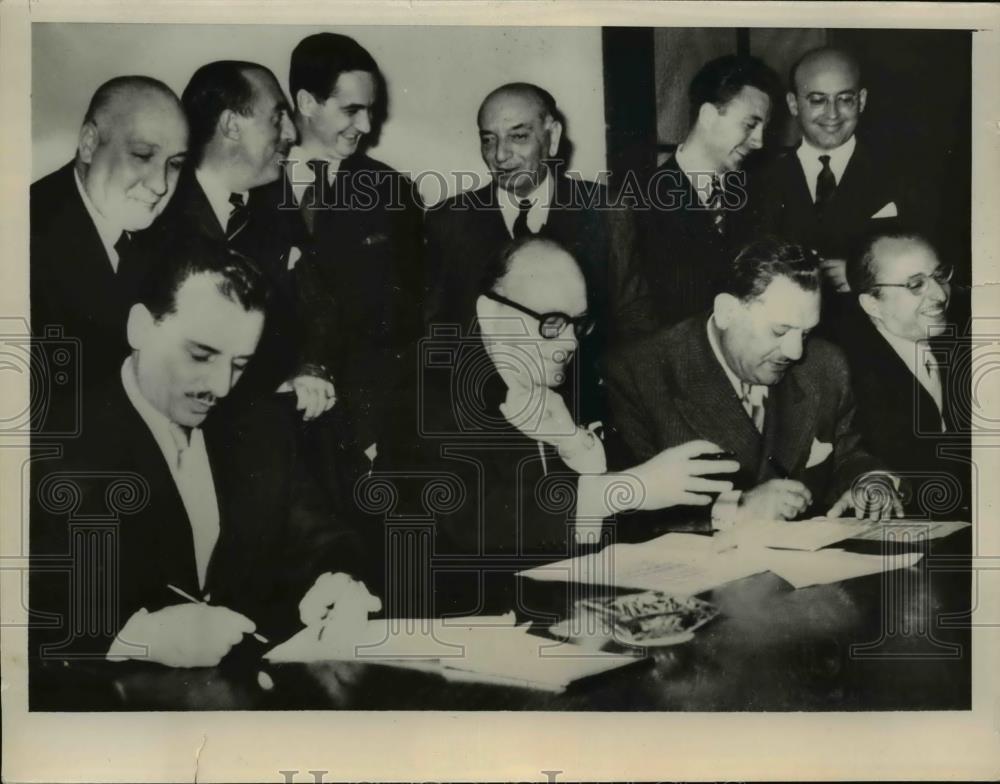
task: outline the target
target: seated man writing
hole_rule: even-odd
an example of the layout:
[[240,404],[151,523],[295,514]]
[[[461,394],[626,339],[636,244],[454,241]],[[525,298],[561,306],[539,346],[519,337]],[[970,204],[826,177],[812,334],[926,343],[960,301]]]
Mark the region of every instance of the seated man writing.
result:
[[126,329],[132,352],[83,413],[83,433],[57,461],[36,461],[32,505],[32,610],[47,612],[54,625],[38,629],[31,652],[43,665],[69,658],[136,658],[172,666],[214,666],[248,635],[259,633],[276,642],[302,624],[321,623],[341,601],[376,610],[379,602],[345,573],[358,557],[352,536],[339,529],[313,493],[297,458],[294,401],[278,395],[249,408],[243,419],[213,423],[208,414],[231,390],[254,353],[264,324],[269,292],[261,273],[250,261],[209,240],[193,240],[169,249],[152,269],[139,300],[130,310]]
[[[740,464],[733,493],[723,493],[712,507],[719,528],[741,519],[793,519],[822,512],[836,517],[854,508],[856,515],[878,517],[901,511],[890,481],[874,471],[881,465],[861,448],[852,424],[854,409],[846,361],[834,346],[807,336],[820,320],[820,279],[817,259],[798,246],[767,238],[747,245],[733,260],[711,311],[656,333],[610,359],[608,384],[614,424],[632,460],[641,460],[694,438],[709,439],[733,454]],[[706,516],[689,507],[671,522],[671,527],[708,528]]]
[[[581,408],[571,360],[591,325],[585,279],[577,259],[552,239],[531,236],[515,241],[491,262],[475,300],[476,328],[469,339],[440,334],[424,342],[413,366],[420,377],[403,392],[405,403],[392,408],[404,416],[385,431],[394,437],[381,446],[370,495],[361,489],[356,496],[374,501],[376,485],[392,503],[371,510],[382,516],[388,536],[386,563],[418,558],[408,571],[397,567],[385,576],[390,581],[405,573],[426,576],[427,582],[403,590],[387,585],[385,595],[423,603],[401,609],[389,602],[386,612],[405,616],[512,609],[513,572],[569,555],[577,543],[596,543],[605,517],[617,512],[711,502],[709,494],[731,489],[729,481],[702,478],[702,474],[735,472],[736,462],[697,460],[702,453],[719,451],[715,445],[701,440],[647,456],[627,473],[606,473],[606,456],[598,425]],[[392,549],[404,542],[407,525],[430,528],[430,541],[425,551]]]

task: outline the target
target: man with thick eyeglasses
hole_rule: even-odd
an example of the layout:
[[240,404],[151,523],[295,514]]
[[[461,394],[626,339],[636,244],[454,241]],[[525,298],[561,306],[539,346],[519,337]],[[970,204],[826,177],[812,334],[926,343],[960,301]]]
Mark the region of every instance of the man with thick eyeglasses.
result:
[[801,134],[801,144],[767,164],[751,181],[751,200],[760,230],[797,241],[820,252],[827,293],[824,316],[845,304],[833,294],[847,292],[846,260],[861,239],[879,226],[899,220],[913,221],[917,212],[928,212],[914,194],[913,174],[880,151],[876,151],[855,133],[869,99],[858,60],[850,53],[825,46],[804,53],[791,68],[786,100],[793,120]]
[[[711,494],[732,489],[725,475],[737,469],[735,461],[698,459],[706,453],[719,453],[717,445],[701,440],[651,454],[646,461],[623,472],[608,472],[602,425],[584,411],[577,393],[582,374],[571,371],[580,340],[592,327],[588,292],[580,262],[553,240],[531,236],[514,241],[487,268],[475,300],[476,318],[472,335],[441,334],[423,341],[415,366],[420,371],[415,388],[407,390],[392,412],[406,415],[385,428],[394,436],[381,445],[372,482],[384,493],[384,482],[392,482],[397,503],[391,518],[384,518],[387,534],[404,519],[433,520],[433,541],[427,552],[444,560],[429,565],[433,592],[411,590],[406,600],[419,604],[403,608],[387,603],[387,613],[405,616],[513,609],[514,572],[567,556],[577,545],[597,544],[608,531],[605,521],[619,512],[711,503]],[[391,538],[376,551],[388,553],[387,561],[398,566],[386,578],[427,573],[428,564],[411,564],[411,572],[397,565],[402,557]],[[395,597],[404,593],[387,583],[384,596]],[[362,481],[357,496],[370,497]]]
[[858,409],[855,422],[869,450],[887,463],[893,470],[912,473],[912,513],[950,517],[970,515],[968,405],[970,399],[968,353],[964,319],[950,318],[966,308],[960,292],[958,307],[953,309],[952,266],[942,264],[932,244],[918,234],[901,232],[873,236],[848,266],[848,277],[857,307],[838,324],[840,341],[848,358]]

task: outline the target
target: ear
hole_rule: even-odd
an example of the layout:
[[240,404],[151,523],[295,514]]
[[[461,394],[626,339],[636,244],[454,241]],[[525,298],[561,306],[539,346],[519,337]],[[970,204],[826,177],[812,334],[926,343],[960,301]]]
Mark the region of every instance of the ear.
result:
[[725,330],[732,324],[740,304],[739,300],[731,294],[725,293],[721,293],[715,296],[713,312],[716,324],[720,329]]
[[712,102],[704,102],[698,110],[697,123],[706,127],[710,127],[718,117],[720,113],[718,108]]
[[863,113],[865,109],[867,97],[867,92],[866,88],[861,88],[858,93],[859,105],[859,113]]
[[149,334],[155,323],[151,313],[145,305],[138,303],[130,308],[127,323],[127,336],[129,344],[133,350],[141,350],[145,344]]
[[858,301],[860,306],[867,315],[874,320],[881,322],[882,318],[881,313],[880,303],[877,297],[870,293],[866,293],[859,294]]
[[293,97],[296,109],[302,116],[311,117],[315,111],[317,104],[315,97],[306,89],[299,89]]
[[94,153],[100,144],[99,132],[95,123],[91,122],[85,122],[81,128],[78,139],[77,155],[80,161],[88,165],[92,162]]
[[550,118],[547,122],[547,128],[549,135],[549,144],[548,155],[553,158],[557,153],[561,139],[563,128],[562,123],[554,119]]
[[220,115],[217,125],[217,129],[220,135],[224,138],[236,141],[240,140],[241,132],[240,119],[236,112],[229,109],[224,109]]
[[786,95],[786,102],[791,116],[798,117],[798,107],[796,97],[793,92],[788,92]]

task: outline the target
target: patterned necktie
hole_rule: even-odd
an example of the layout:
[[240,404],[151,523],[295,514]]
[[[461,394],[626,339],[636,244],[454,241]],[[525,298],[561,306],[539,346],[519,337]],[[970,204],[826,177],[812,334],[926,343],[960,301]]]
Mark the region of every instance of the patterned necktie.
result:
[[533,203],[527,199],[519,200],[518,207],[519,211],[512,228],[512,235],[515,240],[533,234],[528,225],[528,214]]
[[314,232],[316,214],[317,210],[321,209],[325,201],[325,194],[327,182],[328,161],[315,159],[307,164],[314,174],[313,182],[304,191],[300,204],[301,213],[307,229],[311,236]]
[[830,201],[837,187],[837,183],[836,178],[829,165],[830,161],[830,155],[822,155],[818,157],[822,167],[817,177],[816,186],[816,195],[815,204],[817,208],[822,208]]
[[746,411],[750,417],[756,429],[762,434],[763,430],[765,411],[762,394],[754,394],[754,387],[744,382],[742,384],[742,394],[741,401]]
[[719,175],[712,175],[711,188],[708,200],[706,206],[711,215],[713,226],[717,233],[721,235],[725,234],[725,213],[723,207],[723,188],[722,181]]
[[229,202],[233,208],[229,216],[226,227],[226,235],[227,241],[232,241],[239,233],[245,229],[249,221],[249,211],[242,194],[238,193],[230,193]]

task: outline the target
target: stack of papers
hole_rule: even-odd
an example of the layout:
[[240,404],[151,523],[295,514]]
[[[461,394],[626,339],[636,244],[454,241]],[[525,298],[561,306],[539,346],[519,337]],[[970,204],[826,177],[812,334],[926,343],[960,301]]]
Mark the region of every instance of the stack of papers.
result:
[[528,625],[514,626],[513,613],[506,616],[478,616],[456,619],[383,619],[370,621],[351,643],[328,633],[321,637],[317,627],[306,628],[265,655],[271,662],[349,661],[428,670],[454,681],[473,681],[559,692],[575,681],[637,662],[642,656],[601,653],[569,643],[559,642],[528,633]]
[[965,522],[944,522],[897,519],[883,522],[873,522],[848,518],[815,518],[801,521],[770,520],[749,522],[739,525],[734,532],[737,543],[750,543],[757,546],[796,550],[813,551],[847,539],[878,541],[886,540],[900,542],[936,539],[945,537],[972,524]]

